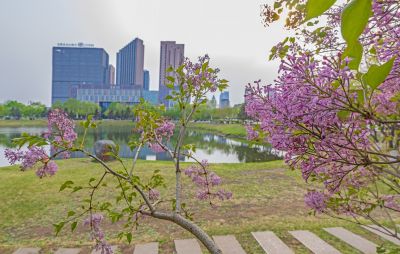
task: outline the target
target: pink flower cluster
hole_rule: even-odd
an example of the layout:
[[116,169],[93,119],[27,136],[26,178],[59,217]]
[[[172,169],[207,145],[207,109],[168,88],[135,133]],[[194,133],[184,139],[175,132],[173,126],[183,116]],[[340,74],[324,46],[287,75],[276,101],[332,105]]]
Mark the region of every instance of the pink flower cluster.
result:
[[[219,80],[217,75],[220,69],[215,69],[214,73],[209,71],[207,67],[204,71],[202,67],[204,64],[209,62],[210,59],[208,55],[206,55],[198,58],[198,62],[196,63],[191,62],[189,58],[185,58],[184,63],[185,77],[184,77],[186,81],[184,85],[184,89],[193,88],[195,93],[196,93],[203,89],[209,89],[209,91],[214,92],[218,89]],[[206,87],[205,84],[208,84],[209,87]]]
[[101,254],[113,254],[112,250],[111,245],[109,245],[105,239],[105,235],[101,228],[100,229],[100,225],[104,218],[103,215],[99,214],[91,214],[84,222],[84,226],[89,226],[91,230],[91,238],[96,241],[95,250],[100,251],[101,251]]
[[[54,109],[49,112],[48,117],[48,130],[41,135],[49,141],[52,146],[52,150],[56,152],[62,150],[66,150],[72,147],[77,135],[74,129],[75,125],[73,120],[69,119],[67,114],[60,109]],[[43,164],[37,168],[36,175],[41,178],[54,175],[57,172],[58,168],[57,164],[53,161],[51,161],[51,157],[47,155],[43,147],[33,145],[28,147],[26,151],[6,149],[4,154],[11,164],[15,164],[17,162],[21,162],[21,168],[24,170],[34,167],[39,161]],[[65,158],[69,155],[67,151],[62,152]]]
[[184,172],[187,176],[191,178],[193,182],[197,185],[199,189],[197,191],[196,197],[200,200],[210,200],[217,198],[222,201],[232,198],[232,193],[223,190],[219,190],[215,192],[212,191],[212,188],[216,186],[221,184],[222,182],[221,178],[214,172],[208,170],[209,165],[207,161],[203,160],[200,165],[193,165],[187,168]]
[[21,162],[21,169],[26,170],[35,166],[39,161],[43,164],[37,168],[36,175],[41,178],[54,175],[57,172],[58,168],[57,164],[53,161],[50,161],[48,156],[42,147],[32,146],[25,151],[18,150],[14,151],[10,149],[5,149],[5,156],[13,166],[16,162]]
[[269,134],[267,141],[275,148],[286,152],[285,158],[288,163],[295,167],[300,167],[306,181],[312,174],[328,176],[326,183],[333,191],[336,187],[335,183],[343,178],[355,163],[363,163],[364,158],[357,153],[357,149],[363,150],[368,148],[370,144],[368,130],[357,114],[349,114],[344,122],[337,113],[346,106],[346,95],[343,90],[336,88],[331,84],[340,79],[345,87],[349,86],[352,74],[347,68],[341,69],[341,62],[334,62],[335,56],[330,59],[326,57],[321,61],[314,60],[309,54],[300,56],[290,56],[281,63],[280,70],[281,74],[274,87],[261,87],[257,81],[257,87],[250,87],[246,109],[247,113],[255,119],[261,122],[260,126],[261,130],[250,130],[248,134],[250,138],[258,137],[257,131],[262,131]]
[[77,134],[74,129],[75,128],[75,124],[73,120],[69,118],[67,113],[60,109],[53,109],[48,114],[48,130],[42,135],[48,139],[52,139],[54,143],[53,147],[57,150],[63,148],[70,148],[73,146],[73,142],[77,139]]
[[164,148],[159,144],[161,143],[162,145],[164,141],[169,141],[171,137],[172,137],[174,133],[175,125],[172,121],[163,120],[160,124],[155,130],[155,135],[154,140],[150,141],[149,144],[148,144],[151,150],[157,153],[164,152]]
[[317,212],[320,213],[324,212],[326,208],[326,199],[325,195],[321,192],[315,191],[310,191],[305,195],[304,200],[306,205]]
[[[266,141],[270,142],[274,148],[285,152],[285,161],[294,168],[300,169],[305,180],[316,179],[325,185],[324,192],[309,192],[304,199],[308,205],[318,212],[324,212],[327,199],[341,196],[342,200],[358,200],[357,191],[368,187],[382,172],[379,166],[371,166],[374,160],[379,160],[379,150],[377,157],[376,152],[382,145],[372,137],[379,128],[384,128],[382,123],[398,120],[400,109],[400,39],[400,9],[397,1],[373,1],[373,14],[360,40],[364,50],[369,56],[362,61],[369,61],[370,58],[379,60],[378,66],[394,58],[393,68],[385,81],[371,93],[367,85],[367,91],[358,85],[363,83],[362,74],[347,67],[352,59],[348,57],[342,58],[345,47],[338,35],[341,14],[343,6],[335,7],[329,11],[327,26],[317,34],[305,28],[298,39],[304,41],[304,46],[300,46],[300,42],[289,44],[289,48],[283,49],[289,54],[282,60],[279,70],[279,76],[272,86],[261,86],[258,80],[255,86],[247,87],[246,102],[246,113],[259,123],[248,130],[248,137],[253,140],[264,136],[259,133],[266,134]],[[372,207],[367,201],[360,200],[356,201],[347,201],[335,208],[337,213],[352,214],[367,211]],[[400,200],[389,195],[385,199],[385,206],[392,209],[398,206]],[[310,48],[318,48],[317,54],[310,53]],[[279,53],[275,46],[275,56]],[[320,39],[321,31],[325,34]],[[394,126],[387,126],[388,130]]]
[[159,191],[155,189],[150,189],[149,192],[148,197],[149,195],[149,199],[152,201],[155,201],[159,199],[160,195]]

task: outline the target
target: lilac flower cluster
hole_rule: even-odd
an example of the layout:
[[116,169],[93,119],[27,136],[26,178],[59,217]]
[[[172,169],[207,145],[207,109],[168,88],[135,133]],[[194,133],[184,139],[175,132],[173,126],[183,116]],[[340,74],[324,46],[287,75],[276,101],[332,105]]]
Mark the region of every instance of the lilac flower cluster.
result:
[[71,148],[73,146],[73,142],[77,139],[77,134],[74,129],[75,128],[75,124],[73,120],[69,118],[67,113],[60,109],[54,109],[49,112],[48,117],[48,130],[42,135],[46,138],[52,138],[56,146]]
[[[65,158],[69,156],[67,150],[73,146],[73,142],[77,139],[77,135],[74,129],[75,125],[73,120],[69,119],[67,114],[60,109],[54,109],[49,112],[48,117],[48,130],[41,135],[49,141],[52,146],[51,148],[56,154],[59,150],[63,154]],[[41,178],[54,175],[58,169],[57,165],[45,151],[43,147],[33,145],[28,147],[26,151],[6,149],[5,154],[6,157],[9,161],[11,165],[21,161],[21,169],[25,170],[34,167],[39,161],[43,164],[37,168],[36,175]],[[62,150],[66,150],[63,153]]]
[[84,221],[84,226],[89,226],[91,230],[91,238],[96,241],[95,250],[100,251],[101,251],[101,254],[113,254],[113,252],[110,243],[109,245],[105,239],[105,235],[103,231],[100,227],[100,225],[104,218],[103,215],[99,214],[92,214],[85,220]]
[[175,125],[173,122],[166,120],[162,120],[158,127],[155,130],[155,136],[148,144],[151,150],[155,152],[156,153],[163,152],[165,151],[163,147],[159,144],[163,144],[163,142],[171,140],[170,139],[174,133]]
[[194,183],[198,186],[198,190],[196,196],[200,200],[210,200],[217,198],[222,201],[227,200],[232,198],[232,193],[223,190],[219,190],[215,192],[212,191],[212,188],[221,184],[222,182],[221,178],[214,172],[208,170],[209,165],[207,161],[203,160],[200,165],[193,165],[187,168],[184,172],[187,176],[191,178]]
[[219,69],[215,69],[214,71],[209,71],[208,67],[203,70],[203,65],[208,63],[210,59],[208,55],[206,55],[198,58],[198,62],[195,63],[191,62],[189,58],[185,58],[184,63],[184,70],[185,74],[184,78],[185,82],[183,89],[193,92],[192,96],[196,96],[197,93],[200,92],[204,93],[207,90],[211,92],[217,91],[220,81],[218,78]]
[[39,161],[43,164],[37,168],[36,175],[41,178],[54,175],[57,172],[58,168],[57,164],[54,162],[49,160],[49,156],[48,156],[43,148],[35,146],[30,146],[26,151],[6,149],[5,152],[5,156],[9,161],[12,166],[18,162],[21,162],[21,169],[26,170],[35,166]]
[[149,192],[148,197],[149,195],[149,199],[152,201],[155,201],[159,199],[160,195],[159,191],[155,189],[150,189]]
[[310,191],[305,195],[304,200],[306,205],[317,212],[322,213],[326,208],[326,198],[322,192],[314,191]]
[[[376,136],[378,130],[398,130],[398,124],[400,108],[400,39],[400,8],[398,2],[373,0],[373,13],[364,32],[359,39],[364,51],[368,53],[368,57],[362,60],[370,64],[382,64],[394,58],[394,63],[391,71],[384,82],[371,92],[371,88],[361,86],[363,73],[357,70],[351,70],[348,66],[354,59],[349,57],[343,58],[345,47],[338,35],[343,6],[335,7],[329,11],[327,27],[317,30],[325,32],[323,38],[312,37],[317,35],[304,29],[300,34],[305,44],[294,43],[280,45],[288,53],[282,61],[279,70],[279,76],[272,86],[261,86],[258,80],[254,86],[248,86],[246,113],[259,123],[255,128],[248,128],[248,137],[253,140],[264,136],[259,133],[267,134],[266,141],[270,142],[274,148],[285,152],[285,161],[294,168],[300,169],[305,180],[317,179],[325,185],[324,192],[313,192],[306,195],[305,202],[317,212],[323,212],[325,207],[324,202],[331,197],[339,197],[345,200],[358,199],[357,190],[366,189],[382,175],[389,157],[394,163],[399,158],[387,156],[382,144],[387,141],[378,140],[384,136],[394,136],[388,132]],[[347,201],[335,208],[335,212],[346,214],[360,214],[372,207],[368,204],[371,200]],[[400,204],[398,198],[387,198],[386,206],[392,209]],[[318,48],[317,54],[310,53],[310,48]],[[378,205],[380,197],[371,197]],[[275,54],[281,52],[275,48]],[[375,166],[373,161],[378,161]]]

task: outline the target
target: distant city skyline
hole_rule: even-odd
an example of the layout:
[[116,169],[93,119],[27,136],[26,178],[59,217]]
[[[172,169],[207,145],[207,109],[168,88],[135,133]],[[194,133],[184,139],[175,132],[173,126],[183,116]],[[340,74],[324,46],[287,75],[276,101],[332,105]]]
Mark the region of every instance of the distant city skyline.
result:
[[136,37],[142,38],[146,46],[144,65],[150,72],[150,90],[158,90],[159,76],[160,41],[174,40],[185,44],[185,55],[193,60],[207,53],[211,56],[211,65],[221,69],[221,77],[230,80],[230,95],[231,105],[243,102],[244,87],[248,83],[261,78],[269,83],[276,77],[277,63],[268,62],[267,58],[271,47],[287,35],[283,32],[281,23],[269,28],[264,28],[259,15],[260,5],[269,1],[250,0],[233,2],[226,0],[183,1],[173,0],[167,2],[159,0],[142,1],[136,0],[121,0],[117,2],[104,0],[42,0],[36,1],[14,0],[4,2],[0,11],[0,28],[4,39],[0,41],[0,54],[2,58],[0,65],[0,89],[0,103],[9,100],[18,100],[22,102],[37,101],[50,105],[51,99],[51,48],[59,42],[74,43],[81,42],[93,44],[97,47],[106,49],[110,57],[109,63],[116,66],[116,54],[122,46]]

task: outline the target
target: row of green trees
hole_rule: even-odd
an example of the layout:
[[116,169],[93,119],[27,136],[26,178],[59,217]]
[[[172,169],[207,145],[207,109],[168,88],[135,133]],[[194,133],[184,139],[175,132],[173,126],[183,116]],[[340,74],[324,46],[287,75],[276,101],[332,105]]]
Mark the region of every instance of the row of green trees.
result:
[[[233,107],[225,108],[216,108],[212,107],[208,104],[203,104],[198,107],[197,111],[193,115],[193,120],[198,121],[215,121],[229,119],[235,119],[244,120],[248,119],[244,108],[244,104],[237,105]],[[177,106],[173,108],[168,110],[164,114],[165,117],[175,120],[179,119],[180,114],[180,110]]]
[[[53,104],[52,108],[58,108],[62,109],[69,114],[69,116],[75,119],[83,119],[87,117],[87,115],[94,115],[98,118],[119,119],[134,119],[134,109],[135,105],[131,105],[114,102],[103,112],[98,104],[90,102],[81,101],[74,99],[70,99],[63,103],[57,102]],[[47,114],[48,110],[45,105],[38,102],[31,103],[27,105],[17,101],[8,101],[5,103],[0,105],[0,118],[7,119],[35,119],[45,117]],[[209,103],[200,105],[193,116],[193,120],[198,121],[215,121],[227,119],[238,119],[243,120],[247,119],[244,109],[244,105],[239,105],[229,108],[216,108]],[[178,106],[159,113],[172,120],[178,120],[180,115],[180,110]],[[155,107],[147,102],[147,107]]]
[[67,102],[62,103],[58,101],[53,104],[51,108],[58,108],[62,109],[69,114],[69,116],[75,119],[83,119],[90,115],[100,116],[101,114],[101,110],[100,106],[96,103],[89,102],[76,100],[76,99],[71,98],[66,101]]
[[41,102],[36,102],[30,103],[26,105],[17,101],[8,101],[3,104],[0,104],[0,118],[11,119],[19,119],[23,118],[30,119],[34,119],[44,117],[47,115],[47,109],[45,105],[40,103]]
[[[131,105],[115,102],[111,103],[103,113],[97,104],[88,102],[82,102],[75,99],[70,99],[64,103],[57,103],[53,105],[53,108],[60,108],[67,112],[72,117],[76,119],[82,119],[89,115],[94,115],[98,118],[119,119],[134,119],[134,111],[135,105]],[[248,119],[244,109],[244,105],[239,105],[229,108],[216,108],[209,103],[200,105],[193,116],[193,120],[198,121],[215,121],[227,119],[238,119],[243,120]],[[177,104],[175,107],[169,109],[158,113],[168,118],[174,120],[178,120],[180,116],[180,110]],[[146,107],[154,109],[157,107],[149,103],[145,103]]]

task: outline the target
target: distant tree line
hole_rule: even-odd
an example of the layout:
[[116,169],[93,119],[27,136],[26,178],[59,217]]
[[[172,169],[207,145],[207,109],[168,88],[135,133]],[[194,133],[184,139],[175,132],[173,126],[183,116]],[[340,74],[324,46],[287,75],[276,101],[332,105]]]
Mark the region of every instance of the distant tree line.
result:
[[[72,98],[63,103],[55,102],[52,106],[52,108],[59,108],[64,110],[71,118],[78,119],[85,119],[89,115],[93,115],[98,119],[102,118],[120,120],[134,119],[134,111],[135,105],[114,102],[110,104],[108,108],[102,111],[101,107],[96,103],[76,100]],[[31,103],[27,105],[16,101],[8,101],[5,103],[0,105],[0,118],[5,119],[35,119],[45,117],[47,116],[48,109],[45,105],[38,102]],[[244,109],[244,104],[240,104],[229,108],[217,108],[211,103],[207,103],[199,106],[193,117],[193,121],[222,121],[235,119],[240,120],[244,120],[248,119]],[[180,110],[178,105],[167,110],[158,109],[162,115],[172,120],[178,120],[180,115]],[[146,107],[155,109],[157,107],[149,103],[145,103]]]
[[71,98],[64,102],[64,103],[57,101],[52,105],[52,108],[57,108],[62,109],[66,112],[67,112],[70,117],[74,119],[84,119],[89,115],[95,115],[96,117],[100,117],[101,115],[101,110],[100,106],[96,103],[89,102],[85,101],[81,101]]
[[7,119],[17,119],[17,120],[22,118],[27,119],[35,119],[45,117],[47,114],[47,109],[45,105],[39,102],[34,102],[27,104],[27,105],[17,101],[8,101],[3,104],[0,104],[0,118]]

